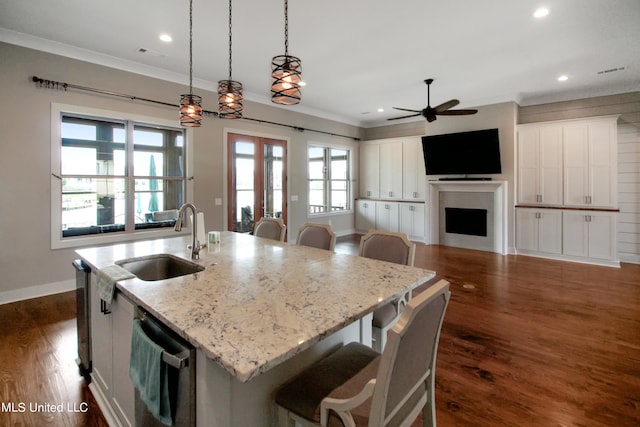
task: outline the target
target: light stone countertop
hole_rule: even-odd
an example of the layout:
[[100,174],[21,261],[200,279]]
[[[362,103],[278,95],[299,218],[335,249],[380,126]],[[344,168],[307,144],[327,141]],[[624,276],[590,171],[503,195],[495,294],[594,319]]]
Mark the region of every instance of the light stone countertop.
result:
[[[220,244],[200,250],[200,259],[193,261],[207,268],[202,272],[165,280],[149,282],[135,278],[118,282],[117,289],[218,363],[241,382],[246,382],[308,348],[330,334],[360,319],[385,303],[422,284],[434,277],[436,272],[312,248],[298,246],[231,232],[222,232]],[[168,253],[190,260],[190,237],[177,237],[83,249],[76,252],[95,270],[106,267],[120,260],[161,253]]]

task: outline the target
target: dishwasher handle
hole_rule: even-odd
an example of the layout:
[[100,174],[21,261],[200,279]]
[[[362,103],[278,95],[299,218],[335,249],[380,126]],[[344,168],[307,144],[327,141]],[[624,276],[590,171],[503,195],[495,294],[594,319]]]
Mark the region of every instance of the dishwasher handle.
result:
[[158,321],[150,316],[147,312],[138,306],[138,318],[140,319],[144,333],[157,344],[163,348],[162,360],[169,365],[179,370],[188,367],[192,354],[192,347],[181,338],[177,336],[174,332],[170,331]]

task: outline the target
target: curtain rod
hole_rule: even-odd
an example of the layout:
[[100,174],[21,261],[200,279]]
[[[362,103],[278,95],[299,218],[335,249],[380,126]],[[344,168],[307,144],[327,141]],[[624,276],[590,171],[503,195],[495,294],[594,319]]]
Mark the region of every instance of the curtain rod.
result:
[[[161,101],[100,89],[76,85],[64,82],[54,81],[34,76],[30,79],[40,87],[45,87],[51,89],[62,90],[73,89],[101,94],[111,96],[161,105],[178,109],[179,105]],[[360,138],[356,137],[300,127],[276,122],[248,117],[243,117],[242,120],[252,121],[258,123],[279,126],[289,128],[301,132],[307,131],[332,136],[350,139],[356,141],[360,141]],[[203,109],[204,115],[209,116],[218,117],[218,112]]]

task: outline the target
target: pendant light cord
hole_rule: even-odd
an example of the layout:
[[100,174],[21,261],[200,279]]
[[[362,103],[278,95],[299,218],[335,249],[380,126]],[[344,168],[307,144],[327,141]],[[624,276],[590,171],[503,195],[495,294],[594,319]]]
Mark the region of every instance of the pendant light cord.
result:
[[192,29],[193,25],[193,0],[190,0],[189,21],[189,92],[192,96],[192,84],[193,64],[192,60],[193,42],[193,33]]
[[232,79],[232,0],[229,0],[229,76],[228,80],[231,81]]
[[288,0],[284,0],[285,24],[285,56],[288,56]]

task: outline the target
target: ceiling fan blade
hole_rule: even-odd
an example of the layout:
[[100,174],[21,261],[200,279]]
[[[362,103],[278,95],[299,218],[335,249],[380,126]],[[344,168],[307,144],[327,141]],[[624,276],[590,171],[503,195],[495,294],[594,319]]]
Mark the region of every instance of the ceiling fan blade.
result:
[[419,112],[416,114],[408,115],[397,117],[391,118],[386,119],[388,120],[397,120],[412,117],[420,116],[422,114]]
[[405,111],[417,113],[421,112],[421,110],[405,109],[407,108],[391,107],[394,109],[402,111]]
[[469,115],[474,114],[478,112],[478,110],[474,109],[460,109],[458,110],[449,110],[437,113],[435,114],[442,115],[448,115],[452,116],[457,115]]
[[436,112],[437,113],[443,112],[452,108],[459,104],[460,101],[456,99],[452,99],[433,108]]

